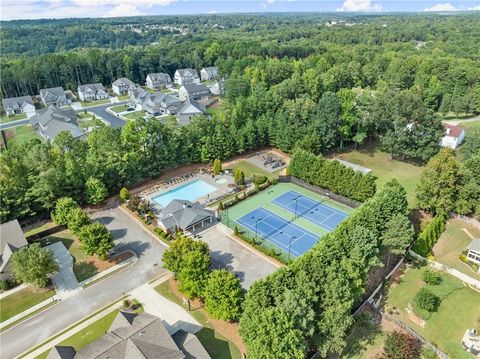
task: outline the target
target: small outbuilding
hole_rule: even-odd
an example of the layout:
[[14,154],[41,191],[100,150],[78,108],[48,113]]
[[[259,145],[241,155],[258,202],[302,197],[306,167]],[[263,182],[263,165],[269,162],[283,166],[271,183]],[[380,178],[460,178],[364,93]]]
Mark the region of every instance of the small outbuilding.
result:
[[464,129],[457,125],[453,125],[445,123],[442,123],[445,133],[440,142],[440,146],[455,149],[462,143],[465,137],[465,133]]
[[193,203],[187,200],[180,200],[174,199],[165,207],[161,210],[158,216],[159,225],[164,231],[174,232],[181,229],[184,232],[196,233],[208,224],[213,222],[214,213],[205,209],[200,203]]

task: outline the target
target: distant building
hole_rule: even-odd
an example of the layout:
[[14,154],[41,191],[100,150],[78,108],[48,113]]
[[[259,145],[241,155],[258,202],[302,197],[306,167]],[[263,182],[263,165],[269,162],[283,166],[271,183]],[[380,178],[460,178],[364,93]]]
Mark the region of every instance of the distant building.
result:
[[11,265],[10,261],[12,254],[22,248],[26,247],[28,243],[20,226],[17,219],[1,224],[0,225],[0,280],[8,279],[12,279]]
[[119,78],[112,83],[112,90],[115,94],[119,95],[123,95],[126,94],[131,90],[135,89],[138,86],[130,80],[126,78]]
[[214,213],[210,211],[205,210],[201,204],[183,200],[174,199],[164,208],[160,212],[158,216],[159,224],[165,231],[174,232],[181,230],[185,232],[190,232],[194,233],[204,228],[205,224],[212,223]]
[[172,83],[171,76],[166,73],[151,73],[153,74],[148,74],[146,78],[146,86],[151,89],[158,90],[166,87]]
[[472,242],[468,248],[467,259],[478,264],[480,264],[480,238],[474,238]]
[[150,93],[144,89],[140,87],[138,87],[134,89],[129,91],[129,95],[131,96],[131,102],[135,105],[141,105],[141,104],[145,99],[147,97],[151,94]]
[[205,67],[200,71],[201,81],[210,81],[216,79],[218,76],[218,71],[217,67]]
[[200,115],[205,112],[205,107],[196,101],[192,100],[188,100],[182,104],[176,115],[177,120],[179,125],[184,126],[189,125],[194,115]]
[[53,140],[61,131],[68,131],[75,138],[85,135],[82,129],[78,126],[76,113],[70,109],[61,109],[51,105],[48,108],[41,111],[36,115],[30,118],[30,122],[35,132],[36,132],[42,137],[47,140]]
[[225,81],[222,79],[221,79],[217,81],[211,86],[210,87],[210,92],[214,95],[223,95],[225,92]]
[[120,311],[113,321],[108,331],[103,337],[87,345],[77,352],[70,346],[55,346],[48,355],[46,359],[103,359],[108,358],[117,359],[211,359],[201,343],[195,335],[181,330],[176,331],[173,335],[169,334],[161,319],[153,315],[146,313],[137,314]]
[[141,103],[142,110],[149,113],[153,115],[175,115],[179,110],[182,106],[182,101],[177,97],[169,94],[165,94],[160,92],[157,92],[153,94],[149,94],[145,97]]
[[43,103],[47,107],[51,105],[58,107],[66,106],[71,102],[68,98],[63,87],[55,87],[57,88],[40,89],[40,96]]
[[465,133],[464,129],[459,126],[447,124],[448,123],[442,123],[445,133],[444,137],[440,140],[440,146],[455,149],[462,143],[465,137]]
[[32,96],[22,96],[18,97],[2,99],[2,104],[5,111],[7,115],[14,115],[24,113],[29,117],[33,116],[35,113],[35,106],[33,105]]
[[200,78],[198,74],[197,70],[191,68],[188,68],[184,69],[177,69],[174,75],[174,81],[176,84],[181,85],[189,83],[198,83],[200,82]]
[[203,84],[192,83],[189,83],[182,85],[180,89],[179,88],[178,96],[182,101],[191,100],[196,100],[204,97],[208,97],[211,93],[208,87]]
[[94,84],[90,84],[82,85],[78,86],[78,93],[80,100],[85,101],[93,101],[107,99],[109,98],[108,92],[105,90],[104,86],[100,83],[96,83]]

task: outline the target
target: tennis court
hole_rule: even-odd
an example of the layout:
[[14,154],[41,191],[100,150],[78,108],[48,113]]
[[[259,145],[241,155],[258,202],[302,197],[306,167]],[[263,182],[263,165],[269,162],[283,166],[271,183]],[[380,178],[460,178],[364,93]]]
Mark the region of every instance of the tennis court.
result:
[[289,245],[292,257],[297,257],[301,255],[311,248],[316,242],[319,236],[310,232],[262,207],[258,207],[237,220],[237,223],[254,233],[265,240],[275,245],[288,253],[289,251]]
[[292,213],[297,217],[302,217],[319,226],[331,231],[349,215],[341,211],[319,202],[297,192],[292,190],[290,190],[275,198],[271,202],[280,207]]

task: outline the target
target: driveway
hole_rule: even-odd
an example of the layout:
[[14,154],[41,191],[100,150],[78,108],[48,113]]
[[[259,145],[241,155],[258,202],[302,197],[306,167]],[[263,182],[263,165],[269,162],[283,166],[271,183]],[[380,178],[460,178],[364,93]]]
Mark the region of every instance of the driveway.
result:
[[218,223],[201,233],[201,240],[209,244],[213,265],[218,268],[224,268],[234,273],[240,280],[243,288],[248,289],[256,280],[265,277],[279,268],[271,262],[247,248],[231,238],[231,230],[222,224]]
[[148,281],[168,271],[161,268],[161,258],[166,247],[154,239],[137,223],[116,206],[98,212],[94,217],[106,224],[113,234],[117,248],[129,248],[135,251],[140,258],[133,265],[95,284],[77,292],[74,296],[62,301],[41,313],[32,317],[0,334],[1,352],[1,358],[12,358],[34,346],[56,333],[62,330],[117,299]]
[[79,284],[73,270],[73,259],[68,251],[62,242],[56,242],[45,247],[45,248],[51,250],[60,270],[52,276],[51,279],[56,292],[56,298],[63,300],[75,294],[79,288]]
[[[107,111],[106,108],[112,106],[111,102],[110,104],[106,104],[97,106],[94,106],[86,108],[87,111],[94,114],[105,122],[111,126],[115,128],[122,128],[126,123],[125,119],[124,121],[120,116],[115,115],[110,112]],[[127,103],[127,101],[122,101],[124,102],[118,102],[118,104],[125,103]]]

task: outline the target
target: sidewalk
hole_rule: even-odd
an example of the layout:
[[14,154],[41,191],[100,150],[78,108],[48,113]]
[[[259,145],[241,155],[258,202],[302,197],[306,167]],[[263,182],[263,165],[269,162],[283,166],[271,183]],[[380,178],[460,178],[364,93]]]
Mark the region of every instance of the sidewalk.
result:
[[22,312],[0,323],[0,330],[11,324],[24,318],[42,308],[56,301],[56,296],[54,296],[50,298],[33,306]]
[[29,286],[26,284],[21,284],[14,288],[6,291],[0,294],[0,299],[2,299],[10,295],[27,287]]

